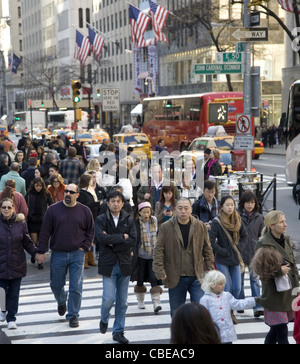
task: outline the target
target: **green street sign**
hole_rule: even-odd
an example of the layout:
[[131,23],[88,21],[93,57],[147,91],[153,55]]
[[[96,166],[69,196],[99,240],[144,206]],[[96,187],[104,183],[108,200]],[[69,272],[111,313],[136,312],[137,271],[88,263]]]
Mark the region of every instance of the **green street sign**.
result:
[[244,52],[244,51],[245,45],[244,47],[245,42],[237,42],[235,48],[236,52]]
[[242,53],[232,52],[219,52],[217,53],[216,54],[216,63],[241,63],[242,61]]
[[240,63],[230,63],[226,64],[196,64],[195,67],[195,73],[196,75],[207,74],[241,74],[242,72],[242,64]]

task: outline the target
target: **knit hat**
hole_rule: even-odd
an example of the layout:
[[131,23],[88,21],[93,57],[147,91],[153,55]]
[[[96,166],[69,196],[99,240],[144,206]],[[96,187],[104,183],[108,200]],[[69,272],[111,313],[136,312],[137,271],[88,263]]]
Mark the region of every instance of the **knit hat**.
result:
[[151,202],[143,202],[139,204],[138,207],[138,211],[142,210],[142,209],[147,207],[151,209],[152,207],[150,203]]
[[35,152],[31,152],[30,154],[30,158],[34,158],[32,157],[37,158],[38,158],[38,154]]

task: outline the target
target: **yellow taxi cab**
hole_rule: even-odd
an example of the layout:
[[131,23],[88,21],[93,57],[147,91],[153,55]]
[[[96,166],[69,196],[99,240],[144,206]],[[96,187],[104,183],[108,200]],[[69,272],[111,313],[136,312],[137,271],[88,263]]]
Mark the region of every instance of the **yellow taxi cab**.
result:
[[88,131],[93,137],[95,139],[100,143],[103,143],[103,139],[108,139],[110,142],[110,137],[108,133],[103,129],[89,129]]
[[9,137],[9,132],[6,126],[2,125],[0,125],[0,132],[1,136],[3,133],[8,139]]
[[204,151],[206,148],[213,149],[218,149],[221,155],[220,159],[220,163],[222,167],[223,171],[224,171],[226,167],[231,171],[231,159],[232,155],[231,152],[233,149],[234,137],[229,135],[224,136],[210,137],[201,137],[194,139],[188,148],[188,150],[181,153],[182,156],[190,155],[195,158],[198,159],[199,156],[204,157]]
[[[151,156],[151,144],[149,139],[147,135],[143,133],[129,132],[131,133],[122,133],[113,135],[113,138],[114,142],[117,141],[120,143],[127,144],[127,148],[132,146],[133,150],[133,154],[140,157],[145,153],[149,159]],[[142,153],[138,153],[140,152],[144,152]]]
[[[86,143],[91,144],[97,144],[98,142],[98,140],[93,137],[93,135],[85,131],[81,130],[78,131],[77,141]],[[74,143],[75,141],[75,134],[74,132],[70,132],[68,135],[70,139],[69,138],[70,143]]]
[[254,153],[254,159],[259,159],[260,155],[264,153],[264,146],[263,142],[259,141],[260,140],[255,140]]

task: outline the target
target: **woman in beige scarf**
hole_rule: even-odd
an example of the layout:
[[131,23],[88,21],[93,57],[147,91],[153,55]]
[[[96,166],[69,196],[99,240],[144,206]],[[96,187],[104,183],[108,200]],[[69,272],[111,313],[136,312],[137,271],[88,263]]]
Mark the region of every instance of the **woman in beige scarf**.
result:
[[215,258],[217,269],[223,273],[226,278],[225,291],[231,292],[235,298],[238,298],[241,288],[241,274],[244,270],[244,265],[239,250],[243,245],[247,243],[247,232],[242,222],[239,214],[236,210],[235,202],[231,196],[224,196],[221,201],[220,206],[220,215],[213,220],[209,234],[212,246],[215,254]]

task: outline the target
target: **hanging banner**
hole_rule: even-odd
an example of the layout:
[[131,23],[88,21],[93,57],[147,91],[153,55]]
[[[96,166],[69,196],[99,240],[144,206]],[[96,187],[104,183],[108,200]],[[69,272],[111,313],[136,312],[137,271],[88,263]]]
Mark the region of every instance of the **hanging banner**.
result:
[[136,94],[140,94],[143,93],[143,80],[141,79],[139,79],[139,75],[143,72],[143,48],[138,48],[135,44],[134,46],[134,51],[133,49],[134,55],[134,91]]
[[[155,46],[149,46],[148,49],[148,72],[149,76],[152,80],[152,82],[147,82],[149,83],[149,87],[148,94],[150,95],[154,93],[155,93],[156,96],[158,93],[157,83],[158,79],[158,73],[157,54],[157,47]],[[153,91],[152,89],[153,86]]]

